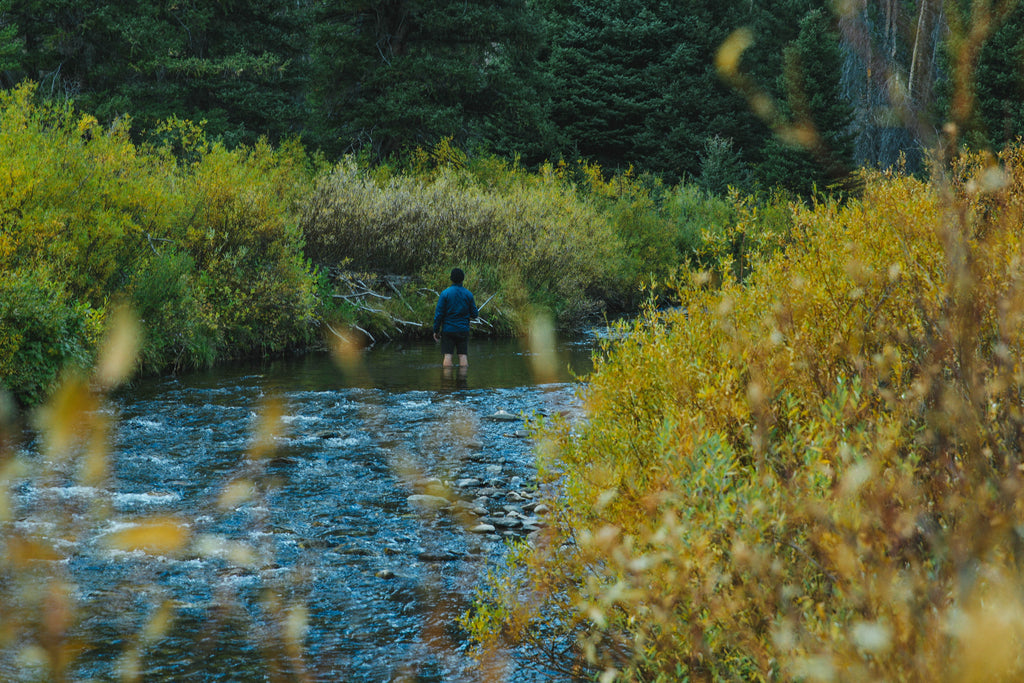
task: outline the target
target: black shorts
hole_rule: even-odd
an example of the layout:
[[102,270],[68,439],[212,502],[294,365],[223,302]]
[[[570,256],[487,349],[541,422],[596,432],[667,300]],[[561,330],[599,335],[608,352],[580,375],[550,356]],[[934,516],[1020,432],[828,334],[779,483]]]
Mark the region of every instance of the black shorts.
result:
[[446,332],[441,333],[441,346],[442,354],[446,355],[456,353],[460,355],[466,355],[468,351],[468,332]]

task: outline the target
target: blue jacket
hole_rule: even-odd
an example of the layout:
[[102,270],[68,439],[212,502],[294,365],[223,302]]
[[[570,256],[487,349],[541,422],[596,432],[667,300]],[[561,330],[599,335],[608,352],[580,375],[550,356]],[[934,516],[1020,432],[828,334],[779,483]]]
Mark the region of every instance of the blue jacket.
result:
[[433,327],[435,334],[442,331],[455,333],[462,332],[468,333],[470,320],[478,317],[478,312],[473,295],[469,290],[462,286],[452,284],[440,294],[435,311]]

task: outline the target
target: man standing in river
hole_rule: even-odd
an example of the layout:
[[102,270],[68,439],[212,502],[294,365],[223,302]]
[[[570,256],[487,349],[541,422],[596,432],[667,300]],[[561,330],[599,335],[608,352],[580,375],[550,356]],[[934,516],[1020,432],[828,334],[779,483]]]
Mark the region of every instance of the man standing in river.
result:
[[472,293],[463,286],[464,274],[460,268],[453,268],[450,275],[452,284],[440,294],[435,311],[433,328],[435,340],[440,341],[443,355],[442,367],[453,367],[453,354],[458,353],[460,368],[468,368],[468,341],[470,321],[478,316],[478,310]]

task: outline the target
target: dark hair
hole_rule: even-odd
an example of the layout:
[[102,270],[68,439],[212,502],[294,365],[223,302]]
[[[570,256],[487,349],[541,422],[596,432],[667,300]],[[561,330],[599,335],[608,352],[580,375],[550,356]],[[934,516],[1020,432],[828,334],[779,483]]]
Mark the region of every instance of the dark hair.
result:
[[461,284],[464,280],[464,272],[459,268],[453,268],[451,272],[450,277],[451,281],[456,284]]

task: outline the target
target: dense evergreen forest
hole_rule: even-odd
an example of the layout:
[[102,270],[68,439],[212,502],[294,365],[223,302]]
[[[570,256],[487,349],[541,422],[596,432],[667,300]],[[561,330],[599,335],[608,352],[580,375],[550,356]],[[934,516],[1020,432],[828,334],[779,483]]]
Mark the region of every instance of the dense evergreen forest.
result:
[[[633,167],[668,180],[699,179],[710,189],[784,186],[803,193],[829,185],[855,167],[906,163],[915,170],[945,122],[954,119],[971,145],[999,148],[1022,132],[1022,9],[1004,7],[984,45],[949,41],[950,27],[975,23],[969,4],[921,0],[859,0],[844,4],[838,15],[822,0],[724,0],[678,3],[643,0],[491,0],[487,2],[390,0],[337,2],[251,0],[75,3],[62,0],[0,0],[0,84],[8,88],[27,78],[39,82],[46,96],[70,100],[106,125],[129,116],[134,135],[152,136],[158,123],[172,116],[205,124],[208,135],[230,147],[265,137],[273,144],[293,137],[333,158],[355,152],[378,161],[450,138],[458,148],[520,158],[527,166],[561,158],[594,161],[609,172]],[[750,32],[741,65],[742,82],[725,82],[714,67],[715,52],[741,26]],[[950,65],[958,50],[972,52],[975,107],[953,99],[951,84],[960,77]],[[770,133],[791,124],[816,134],[811,151],[797,152]],[[769,111],[749,105],[764,94],[781,103]]]

